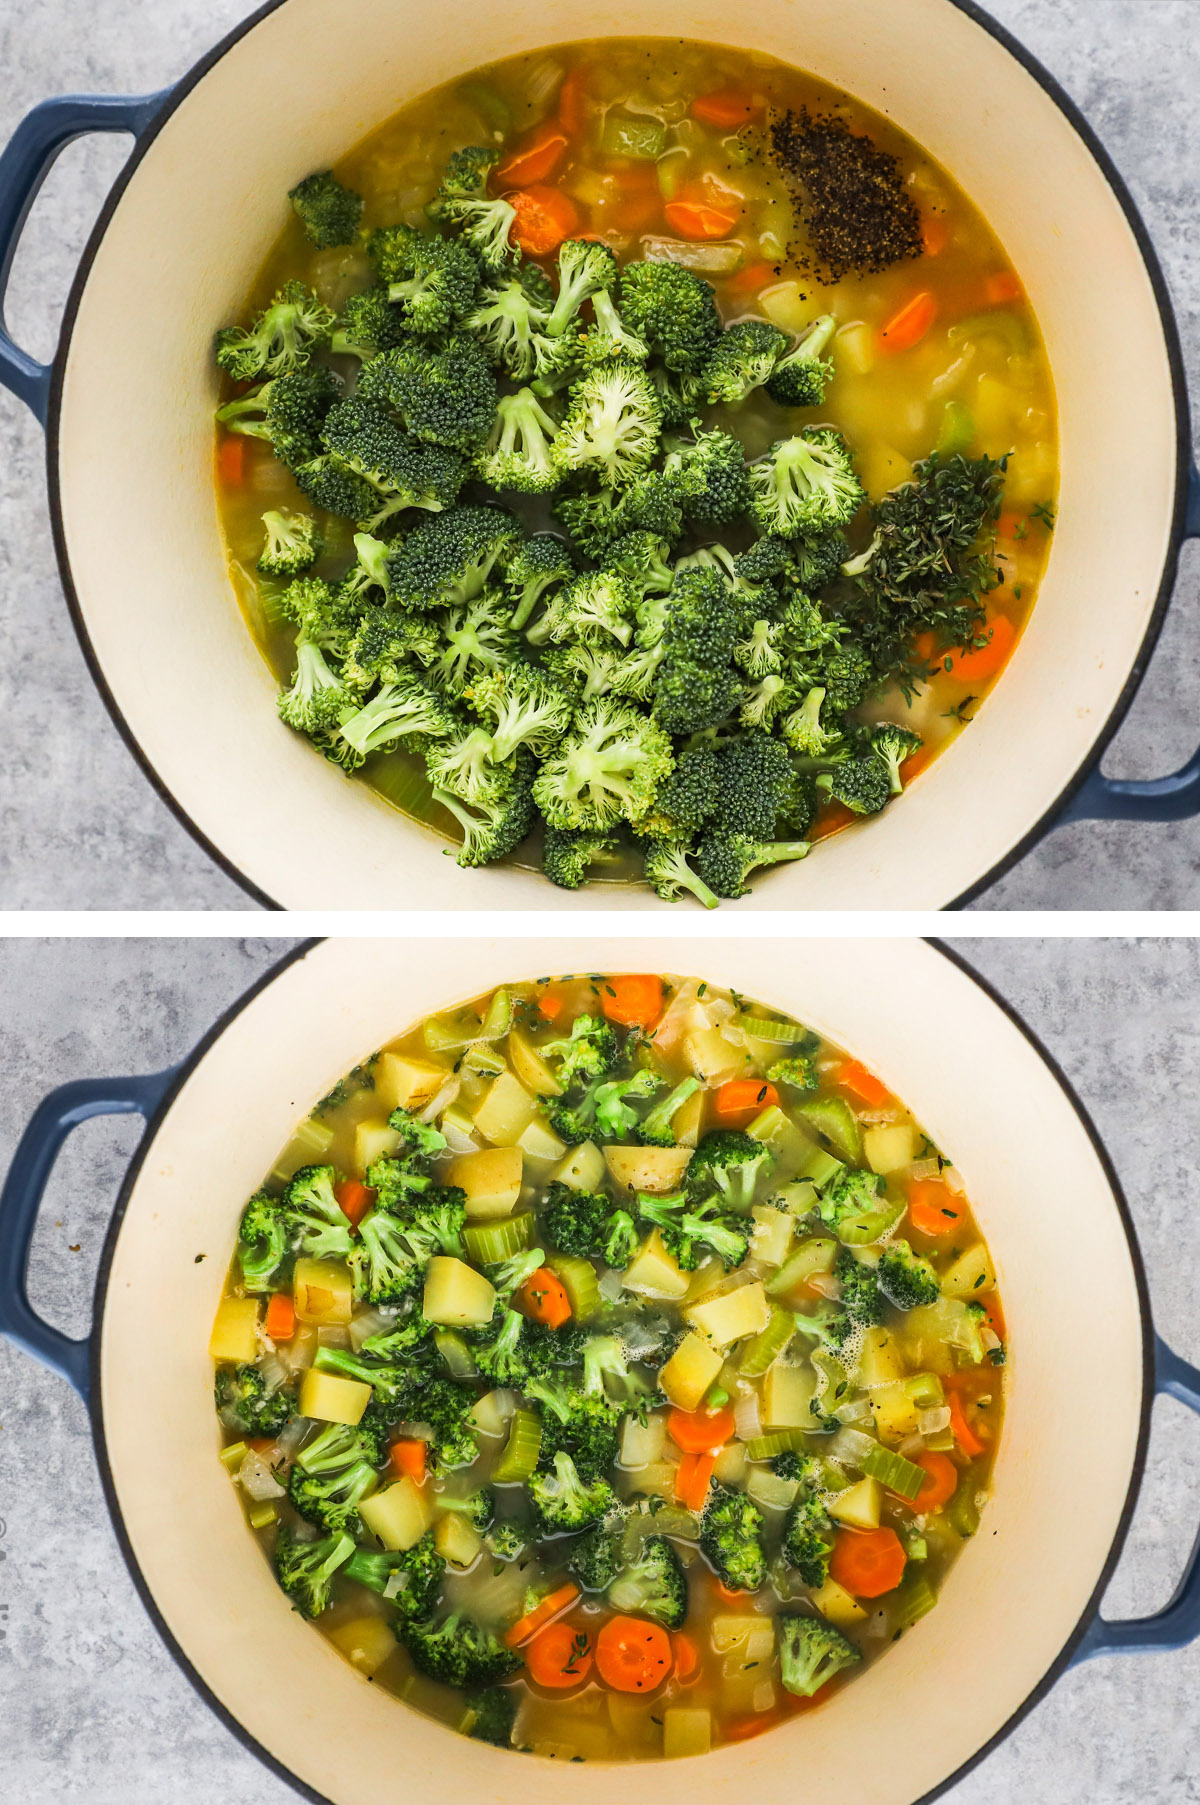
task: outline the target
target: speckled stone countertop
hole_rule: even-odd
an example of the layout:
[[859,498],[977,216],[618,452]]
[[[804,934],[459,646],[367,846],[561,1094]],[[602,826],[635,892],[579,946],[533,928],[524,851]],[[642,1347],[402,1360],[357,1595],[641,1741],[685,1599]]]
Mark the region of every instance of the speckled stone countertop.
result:
[[[248,900],[178,824],[135,765],[93,688],[63,608],[47,520],[41,433],[22,404],[0,392],[0,642],[0,706],[6,754],[0,762],[0,908],[241,908]],[[1200,107],[1194,74],[1200,49],[1200,9],[1195,0],[992,0],[991,12],[1028,44],[1087,113],[1133,190],[1163,261],[1180,319],[1189,369],[1200,370],[1200,256],[1197,251],[1195,177],[1200,164]],[[13,0],[0,11],[0,141],[35,102],[62,92],[147,92],[168,84],[253,8],[244,0]],[[1084,823],[1055,832],[977,901],[977,908],[1179,908],[1194,904],[1200,856],[1200,822],[1166,827]],[[63,299],[91,223],[125,153],[125,140],[92,138],[68,148],[47,183],[17,254],[7,315],[18,340],[37,356],[51,353]],[[1164,636],[1143,690],[1106,763],[1114,775],[1153,777],[1173,769],[1195,750],[1200,670],[1194,627],[1197,605],[1196,553],[1189,549]]]
[[[4,1727],[0,1798],[24,1805],[227,1805],[233,1798],[282,1805],[296,1795],[257,1763],[199,1700],[160,1644],[129,1579],[105,1511],[83,1407],[60,1380],[0,1341],[0,1722]],[[1200,1164],[1200,1122],[1194,1106],[1200,1072],[1200,944],[1177,941],[973,941],[956,947],[1016,1007],[1064,1068],[1107,1143],[1137,1222],[1159,1329],[1183,1357],[1200,1361],[1195,1275],[1198,1247],[1193,1175]],[[183,1056],[216,1016],[288,950],[284,940],[0,941],[0,986],[7,1031],[0,1043],[0,1170],[39,1098],[67,1078],[156,1069]],[[1066,1675],[1008,1740],[946,1797],[967,1805],[1183,1805],[1200,1799],[1200,1651],[1167,1656],[1105,1658]],[[84,1333],[96,1256],[138,1128],[128,1118],[87,1123],[73,1135],[51,1183],[30,1266],[34,1305],[67,1333]],[[1148,1472],[1130,1540],[1105,1604],[1108,1616],[1142,1615],[1166,1602],[1200,1519],[1200,1426],[1179,1406],[1167,1403],[1156,1412]]]

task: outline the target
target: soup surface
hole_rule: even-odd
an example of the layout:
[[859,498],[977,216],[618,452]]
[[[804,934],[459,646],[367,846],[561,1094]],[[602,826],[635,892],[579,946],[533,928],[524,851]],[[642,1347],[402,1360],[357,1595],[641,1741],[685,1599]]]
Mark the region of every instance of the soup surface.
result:
[[631,1759],[691,1754],[759,1734],[828,1697],[932,1610],[958,1552],[979,1527],[1001,1427],[1006,1349],[994,1268],[957,1175],[887,1086],[854,1059],[772,1008],[691,979],[589,975],[514,985],[422,1023],[348,1075],[299,1129],[246,1211],[212,1339],[223,1464],[286,1594],[365,1676],[436,1719],[501,1746],[569,1759]]
[[[755,340],[722,339],[716,365],[654,338],[624,276],[571,320],[592,330],[573,364],[535,379],[538,414],[523,406],[520,429],[545,452],[552,477],[513,473],[504,443],[455,440],[384,388],[405,431],[466,455],[460,504],[502,499],[528,530],[571,536],[575,566],[611,572],[599,616],[592,598],[564,629],[543,591],[531,620],[527,567],[504,545],[476,605],[434,612],[432,643],[411,632],[415,591],[387,555],[433,516],[396,510],[394,482],[362,513],[327,513],[331,483],[292,474],[310,456],[384,480],[345,440],[286,439],[242,392],[222,415],[217,474],[234,584],[252,631],[290,698],[283,711],[339,763],[430,829],[466,842],[462,862],[516,859],[568,886],[642,871],[660,895],[737,896],[748,875],[879,809],[971,720],[1024,627],[1046,559],[1056,490],[1055,404],[1037,322],[1002,246],[950,176],[880,115],[811,77],[762,56],[682,40],[611,41],[513,57],[413,101],[340,164],[335,174],[363,203],[340,230],[312,195],[275,244],[249,299],[249,318],[292,280],[307,285],[337,322],[317,331],[313,358],[351,392],[381,344],[413,333],[408,299],[392,300],[384,336],[344,354],[357,296],[391,275],[379,229],[436,226],[452,237],[463,217],[435,201],[451,154],[473,145],[495,152],[490,191],[518,204],[511,234],[467,314],[416,335],[428,349],[465,330],[493,356],[503,396],[532,375],[479,314],[513,274],[519,244],[544,323],[567,256],[581,237],[606,245],[624,268],[668,259],[699,278],[725,327],[757,321]],[[645,357],[665,408],[650,500],[631,498],[591,453],[571,463],[565,431],[586,359],[608,348]],[[322,550],[306,572],[408,617],[406,664],[460,723],[387,706],[396,662],[341,658],[344,621],[315,628],[312,595],[289,598],[276,544],[263,571],[264,512],[314,521]],[[682,658],[663,597],[681,563],[708,572],[697,593],[731,625],[702,702],[665,695]],[[824,514],[777,504],[795,478],[775,448],[831,426],[852,463],[851,488]],[[515,724],[471,686],[533,658],[600,720],[554,714],[549,724]],[[787,750],[753,752],[773,773],[761,807],[743,819],[707,762],[747,732]],[[541,761],[576,752],[518,805],[493,765],[512,767],[515,747]],[[743,474],[706,477],[726,440],[694,441],[716,430],[734,435],[749,462],[754,499]],[[612,782],[603,796],[579,775],[595,768],[587,728],[634,751],[605,750]],[[660,540],[649,576],[646,551],[615,553],[615,520]],[[745,831],[760,853],[756,866],[704,838]],[[768,372],[791,348],[808,358],[808,383]],[[758,533],[773,536],[774,555],[733,566]],[[472,747],[444,758],[445,737],[473,733]],[[645,712],[670,734],[670,746],[644,732]],[[296,664],[297,621],[311,646]],[[877,736],[882,722],[919,737]]]

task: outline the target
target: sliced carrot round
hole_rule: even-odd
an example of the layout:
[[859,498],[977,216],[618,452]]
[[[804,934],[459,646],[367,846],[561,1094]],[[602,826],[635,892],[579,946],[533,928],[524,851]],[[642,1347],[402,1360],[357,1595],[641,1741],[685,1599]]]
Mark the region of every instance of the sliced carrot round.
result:
[[528,135],[504,158],[495,171],[495,182],[505,187],[522,187],[532,183],[545,183],[556,173],[566,156],[568,141],[564,131],[552,121],[544,122]]
[[375,1192],[356,1179],[346,1179],[336,1184],[334,1193],[339,1206],[351,1225],[356,1227],[373,1203],[375,1198]]
[[700,241],[721,239],[729,236],[736,224],[736,215],[699,201],[676,200],[667,203],[663,209],[664,217],[672,231],[684,238]]
[[916,295],[889,320],[880,333],[881,347],[887,351],[898,352],[911,349],[925,337],[937,317],[937,303],[933,295],[926,290]]
[[657,1022],[663,1011],[664,996],[662,978],[653,974],[628,974],[608,979],[601,992],[600,1003],[602,1013],[608,1021],[620,1025],[650,1028]]
[[647,1694],[653,1691],[671,1675],[673,1664],[671,1643],[667,1632],[657,1624],[630,1616],[618,1615],[608,1620],[599,1632],[595,1647],[596,1666],[599,1676],[611,1689],[622,1692]]
[[562,1620],[548,1625],[537,1633],[525,1648],[526,1672],[535,1684],[551,1690],[565,1690],[582,1684],[589,1676],[593,1663],[590,1639],[586,1632]]
[[700,1660],[696,1645],[692,1638],[680,1632],[676,1632],[672,1638],[675,1677],[681,1685],[686,1685],[699,1676]]
[[837,1534],[829,1563],[829,1575],[855,1598],[874,1598],[894,1590],[902,1579],[906,1563],[904,1548],[895,1532],[887,1527],[864,1531],[843,1528]]
[[762,1078],[738,1078],[729,1080],[719,1086],[713,1095],[713,1113],[722,1128],[742,1129],[764,1110],[779,1105],[779,1094],[775,1087]]
[[682,1451],[690,1453],[706,1453],[715,1451],[731,1438],[735,1430],[734,1410],[726,1406],[713,1411],[687,1411],[674,1407],[667,1416],[667,1431],[671,1438]]
[[907,1184],[906,1191],[909,1219],[913,1228],[926,1236],[939,1237],[951,1232],[957,1227],[962,1215],[961,1207],[941,1179],[913,1179]]
[[959,1470],[947,1454],[934,1451],[925,1451],[915,1457],[914,1463],[922,1469],[927,1476],[911,1507],[917,1514],[925,1514],[941,1508],[953,1495],[957,1488],[959,1476]]
[[515,217],[509,232],[513,240],[529,257],[544,257],[552,255],[566,239],[575,235],[581,223],[579,212],[572,198],[555,187],[536,184],[510,193],[506,197],[514,208]]

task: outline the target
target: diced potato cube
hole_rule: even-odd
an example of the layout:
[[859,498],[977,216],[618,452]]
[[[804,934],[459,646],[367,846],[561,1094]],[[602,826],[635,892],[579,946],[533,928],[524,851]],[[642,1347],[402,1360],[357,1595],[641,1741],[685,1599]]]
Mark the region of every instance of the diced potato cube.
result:
[[942,1278],[941,1289],[944,1296],[968,1300],[982,1296],[995,1288],[997,1281],[995,1271],[985,1245],[981,1240],[960,1256],[950,1267]]
[[677,1469],[674,1464],[664,1461],[652,1463],[637,1469],[621,1470],[620,1476],[630,1495],[659,1496],[665,1499],[673,1499],[677,1477]]
[[876,361],[874,334],[871,328],[865,322],[859,321],[842,327],[836,335],[833,348],[835,365],[844,362],[856,375],[865,376],[870,374]]
[[767,1205],[755,1205],[751,1212],[755,1226],[752,1237],[752,1257],[766,1265],[779,1268],[787,1256],[794,1233],[794,1220],[789,1213]]
[[643,1756],[654,1756],[661,1753],[663,1732],[655,1702],[617,1692],[608,1692],[606,1698],[609,1720],[623,1752],[634,1751]]
[[721,1355],[712,1344],[693,1331],[686,1335],[662,1369],[659,1378],[660,1387],[669,1400],[681,1409],[692,1412],[698,1408],[705,1394],[718,1377],[723,1364]]
[[714,1616],[711,1623],[711,1638],[715,1652],[724,1654],[736,1649],[744,1651],[750,1639],[758,1634],[764,1626],[771,1627],[770,1622],[759,1613],[721,1613]]
[[480,1433],[497,1438],[505,1434],[512,1416],[514,1407],[514,1393],[505,1389],[494,1389],[481,1396],[468,1414],[470,1420]]
[[301,1258],[296,1261],[293,1276],[293,1300],[297,1318],[302,1322],[325,1326],[350,1324],[353,1312],[353,1282],[348,1267],[342,1261]]
[[555,1078],[550,1067],[519,1028],[513,1027],[508,1035],[508,1051],[514,1073],[526,1089],[539,1096],[556,1096],[561,1094],[562,1087]]
[[686,1315],[691,1324],[708,1336],[716,1347],[722,1348],[741,1338],[759,1333],[766,1325],[770,1317],[770,1308],[761,1281],[755,1281],[688,1307]]
[[869,1613],[844,1588],[831,1579],[827,1579],[823,1585],[812,1592],[812,1601],[823,1616],[838,1628],[865,1621]]
[[621,1465],[628,1468],[641,1468],[661,1460],[665,1446],[666,1432],[666,1415],[660,1411],[649,1415],[643,1423],[634,1411],[622,1421],[619,1460]]
[[623,1146],[612,1145],[604,1147],[603,1154],[609,1173],[617,1185],[635,1191],[653,1194],[665,1194],[677,1189],[692,1158],[692,1149],[687,1147]]
[[882,1488],[877,1480],[871,1477],[865,1477],[829,1501],[828,1513],[835,1521],[851,1527],[867,1530],[879,1528],[883,1498]]
[[771,285],[760,292],[759,303],[771,322],[785,332],[798,335],[812,322],[814,315],[812,303],[807,299],[798,281],[786,280]]
[[742,1073],[746,1063],[744,1049],[733,1045],[716,1027],[689,1033],[682,1042],[683,1057],[690,1071],[707,1083],[714,1083]]
[[795,1428],[814,1428],[815,1423],[810,1406],[816,1387],[816,1375],[809,1365],[787,1365],[777,1359],[768,1371],[763,1381],[761,1417],[764,1429]]
[[733,1440],[726,1444],[716,1458],[713,1474],[718,1483],[732,1489],[740,1489],[744,1484],[747,1468],[747,1455],[745,1446],[741,1441]]
[[299,1395],[299,1415],[317,1420],[354,1426],[358,1424],[372,1398],[372,1387],[368,1384],[309,1367],[303,1375]]
[[328,1632],[329,1638],[359,1671],[370,1677],[376,1673],[397,1648],[395,1636],[383,1617],[376,1614],[352,1619],[341,1623]]
[[361,1501],[358,1508],[363,1524],[387,1549],[402,1552],[414,1546],[431,1525],[433,1514],[431,1501],[426,1495],[432,1488],[418,1486],[410,1477],[406,1476]]
[[462,1512],[450,1510],[438,1512],[434,1529],[434,1542],[439,1553],[452,1565],[461,1569],[468,1567],[473,1563],[483,1544],[479,1533]]
[[917,1136],[916,1129],[910,1124],[887,1124],[865,1128],[863,1134],[864,1154],[872,1172],[885,1176],[910,1165],[915,1157]]
[[683,1272],[663,1242],[657,1227],[647,1238],[623,1275],[622,1281],[624,1288],[646,1296],[665,1299],[679,1299],[687,1294],[691,1281],[689,1274]]
[[590,1140],[570,1149],[565,1158],[550,1176],[550,1180],[560,1182],[575,1190],[595,1192],[603,1182],[606,1170],[604,1158],[599,1148]]
[[433,1100],[449,1074],[448,1067],[407,1055],[383,1053],[374,1066],[375,1095],[389,1112],[401,1107],[411,1113],[417,1113]]
[[891,1383],[905,1376],[905,1364],[898,1339],[892,1331],[882,1326],[873,1326],[866,1329],[861,1346],[858,1377],[861,1384],[870,1387]]
[[472,1115],[476,1129],[485,1139],[496,1145],[515,1145],[524,1131],[534,1119],[537,1111],[534,1099],[511,1072],[505,1071],[493,1080]]
[[460,1187],[465,1193],[467,1218],[474,1221],[506,1216],[511,1213],[519,1197],[523,1174],[523,1155],[516,1145],[491,1148],[458,1156],[439,1169],[439,1177],[446,1185]]
[[253,1362],[257,1359],[260,1349],[256,1333],[260,1300],[256,1297],[225,1297],[221,1301],[215,1317],[209,1345],[210,1356],[219,1361]]
[[706,1092],[702,1089],[693,1093],[672,1116],[671,1129],[677,1144],[695,1147],[699,1138],[705,1103]]
[[566,1145],[542,1120],[534,1119],[519,1137],[518,1144],[523,1153],[532,1161],[546,1163],[562,1160],[567,1150]]
[[462,1261],[450,1256],[434,1256],[426,1269],[422,1309],[425,1316],[431,1323],[454,1326],[485,1326],[491,1321],[495,1304],[495,1290],[486,1277]]
[[711,1715],[708,1709],[699,1707],[667,1706],[662,1714],[664,1758],[673,1758],[703,1755],[710,1751],[712,1739]]
[[384,1120],[371,1118],[360,1122],[355,1126],[354,1157],[356,1171],[365,1176],[368,1169],[376,1160],[395,1154],[402,1144],[402,1136]]
[[902,1384],[893,1383],[871,1387],[870,1400],[876,1430],[881,1440],[891,1445],[897,1445],[918,1430],[918,1406]]

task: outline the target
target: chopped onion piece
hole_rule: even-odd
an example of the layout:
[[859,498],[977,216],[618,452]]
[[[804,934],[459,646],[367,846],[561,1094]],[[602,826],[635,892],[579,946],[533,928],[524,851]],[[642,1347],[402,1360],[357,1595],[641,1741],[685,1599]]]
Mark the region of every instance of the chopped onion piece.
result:
[[387,1312],[377,1309],[370,1308],[356,1312],[349,1325],[349,1337],[354,1352],[359,1352],[367,1339],[375,1335],[389,1331],[394,1327],[397,1319],[395,1311]]
[[984,1326],[980,1332],[980,1337],[984,1347],[989,1350],[998,1348],[1003,1345],[1001,1339],[990,1326]]
[[624,1278],[621,1272],[609,1269],[599,1278],[597,1288],[601,1297],[607,1302],[614,1303],[619,1299],[624,1288]]
[[697,242],[648,236],[641,239],[642,256],[648,261],[676,262],[686,268],[706,274],[728,275],[739,269],[744,260],[744,250],[737,241]]
[[450,1074],[428,1105],[420,1113],[417,1119],[425,1123],[433,1123],[440,1114],[456,1100],[461,1086],[461,1080],[458,1074]]
[[736,1399],[734,1407],[735,1431],[740,1440],[748,1441],[758,1438],[763,1432],[762,1426],[760,1397],[756,1388],[749,1388]]
[[934,1157],[914,1161],[910,1169],[910,1175],[913,1180],[919,1182],[934,1179],[944,1175],[938,1160]]
[[276,1443],[281,1455],[289,1461],[295,1452],[306,1438],[313,1425],[312,1419],[298,1416],[289,1420],[277,1436]]
[[925,1447],[923,1435],[919,1433],[914,1433],[905,1438],[900,1444],[897,1451],[904,1459],[915,1460],[916,1456],[925,1451]]
[[840,1462],[861,1469],[862,1463],[879,1444],[875,1437],[849,1427],[843,1427],[836,1432],[829,1446],[829,1454]]
[[877,1640],[888,1634],[889,1627],[888,1614],[882,1609],[878,1609],[871,1614],[861,1633],[866,1639]]
[[838,1406],[835,1413],[840,1423],[849,1424],[871,1420],[873,1415],[870,1400],[866,1398],[859,1398]]
[[754,1713],[761,1713],[769,1710],[774,1706],[776,1697],[775,1688],[773,1682],[767,1678],[758,1683],[752,1696],[752,1705]]
[[923,1410],[918,1413],[918,1429],[922,1439],[939,1434],[949,1427],[951,1414],[948,1406],[942,1405]]
[[264,1355],[259,1362],[259,1370],[262,1377],[268,1394],[272,1394],[283,1386],[290,1376],[290,1367],[277,1353],[273,1352]]
[[812,1273],[807,1280],[808,1287],[829,1299],[838,1299],[841,1289],[839,1280],[831,1273]]
[[948,1189],[954,1194],[960,1196],[965,1193],[965,1187],[960,1173],[952,1166],[947,1166],[942,1169],[941,1176]]
[[285,1496],[285,1489],[278,1481],[266,1457],[267,1450],[262,1453],[250,1449],[238,1469],[238,1480],[248,1495],[257,1501],[274,1500]]

